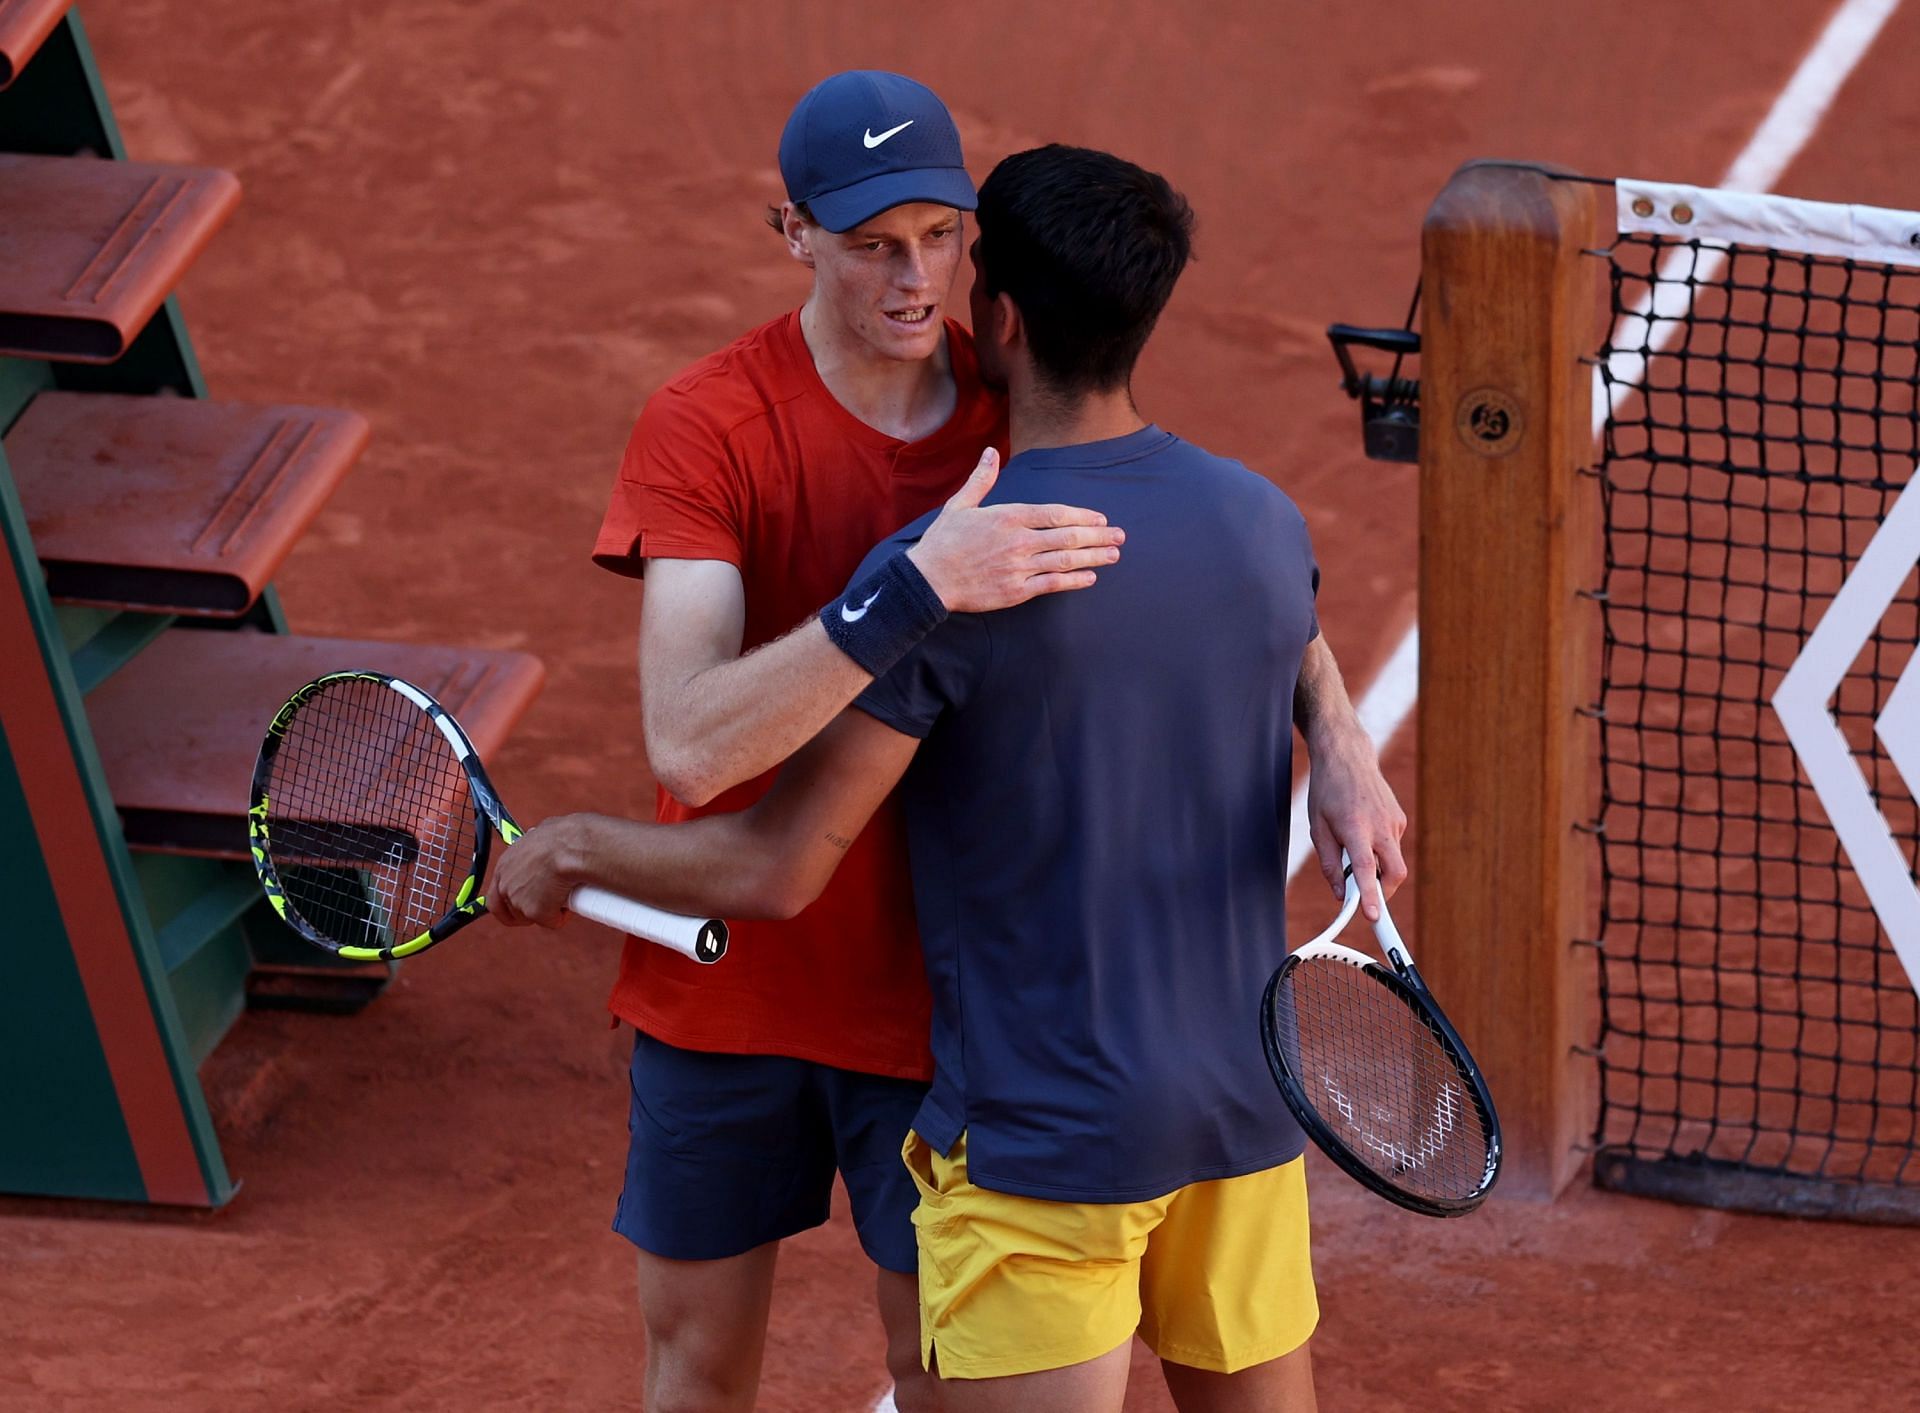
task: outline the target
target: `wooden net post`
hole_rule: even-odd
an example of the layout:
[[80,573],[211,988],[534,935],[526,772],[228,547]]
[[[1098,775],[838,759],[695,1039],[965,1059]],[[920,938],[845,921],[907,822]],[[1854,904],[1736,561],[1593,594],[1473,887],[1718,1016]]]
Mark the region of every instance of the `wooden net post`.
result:
[[1578,708],[1593,700],[1598,612],[1581,591],[1597,584],[1597,486],[1580,472],[1594,463],[1591,357],[1599,345],[1601,262],[1585,252],[1609,238],[1612,189],[1519,164],[1471,163],[1457,171],[1430,209],[1423,234],[1418,876],[1421,960],[1441,1001],[1486,1070],[1505,1133],[1502,1195],[1551,1198],[1578,1172],[1594,1118],[1594,1064],[1575,1049],[1591,1042],[1594,965],[1575,943],[1592,926],[1588,898],[1595,853],[1576,827],[1591,814],[1595,735]]

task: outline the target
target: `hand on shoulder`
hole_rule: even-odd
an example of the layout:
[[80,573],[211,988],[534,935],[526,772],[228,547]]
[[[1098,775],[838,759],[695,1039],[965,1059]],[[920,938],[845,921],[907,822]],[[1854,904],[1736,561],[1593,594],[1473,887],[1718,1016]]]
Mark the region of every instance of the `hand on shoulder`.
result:
[[1126,534],[1096,511],[1062,505],[999,504],[988,508],[980,504],[997,480],[1000,467],[998,452],[989,446],[966,482],[949,500],[908,555],[950,612],[978,613],[1007,608],[1045,594],[1088,588],[1096,582],[1096,568],[1116,562]]

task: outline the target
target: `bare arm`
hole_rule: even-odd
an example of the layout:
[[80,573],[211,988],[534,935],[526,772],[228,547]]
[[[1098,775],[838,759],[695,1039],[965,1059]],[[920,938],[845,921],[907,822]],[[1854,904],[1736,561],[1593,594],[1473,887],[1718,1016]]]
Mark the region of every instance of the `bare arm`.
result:
[[1323,633],[1307,646],[1296,688],[1293,714],[1307,743],[1310,760],[1309,815],[1312,839],[1321,870],[1337,898],[1345,892],[1341,852],[1349,854],[1362,891],[1362,907],[1370,921],[1379,915],[1379,888],[1391,897],[1408,873],[1399,843],[1408,822],[1392,790],[1382,775],[1375,746],[1359,721]]
[[[828,724],[872,678],[834,645],[813,617],[780,639],[740,656],[746,608],[739,571],[726,562],[660,559],[648,561],[640,644],[640,674],[647,749],[656,777],[676,798],[697,806],[779,764]],[[908,554],[950,612],[987,612],[1044,594],[1090,587],[1097,567],[1116,561],[1124,534],[1096,513],[1066,506],[979,505],[998,475],[998,456],[989,449],[976,470]]]
[[546,820],[504,852],[488,892],[490,909],[511,926],[532,922],[555,927],[564,919],[565,900],[574,888],[589,883],[655,906],[703,916],[782,918],[794,916],[821,893],[848,849],[907,768],[919,742],[859,710],[846,711],[795,757],[769,793],[750,810],[665,826],[583,813]]
[[832,720],[872,680],[866,671],[831,642],[817,618],[809,618],[788,634],[741,657],[746,597],[739,571],[726,561],[654,560],[648,562],[639,647],[643,723],[650,765],[662,785],[680,801],[703,805],[731,785],[751,779],[788,757]]

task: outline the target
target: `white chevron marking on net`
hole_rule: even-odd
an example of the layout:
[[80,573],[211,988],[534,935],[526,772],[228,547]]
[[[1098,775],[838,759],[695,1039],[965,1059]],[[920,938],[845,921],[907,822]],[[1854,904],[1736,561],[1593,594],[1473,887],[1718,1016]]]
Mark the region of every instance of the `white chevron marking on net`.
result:
[[[1831,602],[1773,695],[1773,706],[1849,860],[1915,990],[1920,993],[1920,901],[1907,860],[1875,798],[1851,746],[1828,705],[1920,560],[1920,472],[1918,468]],[[1916,752],[1914,683],[1917,657],[1909,662],[1875,729],[1910,787]]]

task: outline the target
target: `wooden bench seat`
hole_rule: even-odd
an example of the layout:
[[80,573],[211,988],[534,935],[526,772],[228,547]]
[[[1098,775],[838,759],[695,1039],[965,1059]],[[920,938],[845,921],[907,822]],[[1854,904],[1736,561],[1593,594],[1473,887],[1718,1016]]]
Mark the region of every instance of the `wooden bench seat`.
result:
[[231,174],[213,169],[154,164],[0,153],[0,190],[6,193],[6,218],[0,222],[0,354],[54,360],[111,362],[123,353],[239,201],[239,184]]
[[537,658],[519,652],[313,638],[252,632],[174,628],[89,695],[87,708],[104,771],[130,847],[158,852],[236,858],[247,856],[245,821],[252,769],[268,721],[297,687],[329,671],[362,668],[404,677],[437,698],[466,729],[483,761],[500,746],[543,684],[544,670]]
[[355,412],[316,408],[222,403],[178,398],[47,392],[36,398],[5,438],[5,450],[52,596],[61,601],[182,615],[237,616],[249,609],[367,443],[367,423]]

